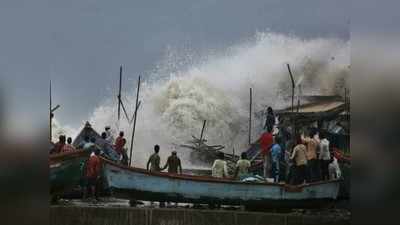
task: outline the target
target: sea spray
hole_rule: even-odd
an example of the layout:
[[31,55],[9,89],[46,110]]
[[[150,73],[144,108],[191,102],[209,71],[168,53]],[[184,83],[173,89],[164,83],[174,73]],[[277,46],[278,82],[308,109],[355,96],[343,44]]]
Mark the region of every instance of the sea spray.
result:
[[[253,112],[264,111],[266,106],[281,108],[287,105],[290,94],[290,86],[286,63],[290,63],[296,80],[301,78],[302,94],[340,94],[347,82],[349,74],[349,41],[334,39],[318,39],[304,40],[296,37],[270,33],[258,33],[255,38],[222,51],[201,56],[196,60],[191,56],[190,60],[184,59],[186,55],[195,56],[182,51],[182,57],[177,57],[180,53],[167,54],[163,62],[156,66],[155,70],[147,75],[141,89],[140,98],[142,102],[139,110],[133,152],[133,165],[143,167],[153,150],[153,145],[158,144],[162,147],[160,152],[163,163],[172,150],[178,150],[178,154],[182,159],[184,167],[196,167],[189,162],[189,149],[184,149],[178,146],[191,139],[192,135],[199,136],[203,120],[207,120],[205,135],[208,144],[212,145],[221,144],[226,146],[224,151],[231,152],[234,147],[237,154],[247,148],[249,91],[249,87],[253,87]],[[91,122],[96,130],[102,131],[106,125],[112,125],[116,135],[116,96],[110,96],[104,103],[97,107],[90,118]],[[264,118],[259,116],[254,118],[253,125],[254,129],[252,139],[256,140],[261,131]],[[122,117],[119,130],[124,130],[129,144],[131,135],[131,125]],[[137,90],[132,90],[124,94],[126,106],[133,106]],[[132,107],[128,107],[128,112],[133,113]]]
[[64,135],[68,137],[76,137],[78,134],[78,130],[71,127],[67,125],[61,125],[59,121],[57,119],[53,118],[52,121],[52,140],[55,144],[59,139],[59,135]]

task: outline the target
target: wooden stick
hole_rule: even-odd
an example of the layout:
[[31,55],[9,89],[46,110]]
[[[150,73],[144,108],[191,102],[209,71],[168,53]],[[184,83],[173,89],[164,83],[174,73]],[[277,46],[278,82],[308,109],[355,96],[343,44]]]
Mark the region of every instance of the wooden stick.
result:
[[130,120],[124,105],[121,99],[120,104],[121,105],[125,116],[128,122],[132,121]]
[[134,115],[134,122],[133,126],[131,142],[130,151],[129,165],[131,165],[132,159],[133,145],[135,132],[136,126],[137,114],[139,103],[138,105],[139,94],[140,88],[141,78],[139,75],[138,81],[137,92],[135,108]]
[[51,113],[55,112],[60,106],[59,104],[56,106],[52,109],[51,108]]
[[288,63],[287,66],[291,80],[292,84],[292,98],[291,111],[294,112],[294,95],[295,87],[295,83],[292,72],[291,71],[290,66]]
[[252,156],[254,157],[250,159],[250,162],[252,162],[260,155],[262,151],[260,151],[254,156]]
[[200,136],[200,143],[202,141],[205,127],[206,123],[206,119],[205,121],[204,119],[203,124]]
[[[130,121],[129,119],[129,124],[132,124],[134,119],[135,119],[135,111],[133,111],[132,117]],[[137,109],[138,108],[137,110],[141,109],[140,108],[140,104],[143,102],[139,101],[138,105]]]
[[250,96],[249,111],[249,132],[248,136],[249,134],[248,138],[249,146],[251,143],[251,137],[252,121],[252,88],[250,88]]
[[[133,124],[132,123],[135,117],[135,113],[133,113],[131,120],[130,119],[129,124]],[[141,101],[138,102],[137,110],[139,110],[140,109]]]

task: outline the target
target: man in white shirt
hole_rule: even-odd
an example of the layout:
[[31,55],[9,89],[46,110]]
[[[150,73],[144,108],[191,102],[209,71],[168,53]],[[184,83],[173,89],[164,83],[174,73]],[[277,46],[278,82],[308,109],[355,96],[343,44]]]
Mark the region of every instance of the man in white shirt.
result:
[[110,143],[114,143],[114,138],[111,131],[110,126],[106,126],[105,129],[106,136],[106,140]]
[[321,132],[320,135],[320,152],[319,157],[321,168],[321,169],[322,180],[329,180],[329,165],[331,161],[331,156],[330,152],[329,147],[330,142],[329,141],[326,137],[324,132]]
[[221,151],[220,153],[219,151],[218,156],[219,159],[217,159],[215,160],[212,167],[212,175],[213,177],[222,178],[227,178],[228,176],[227,164],[225,160],[224,159],[224,155]]
[[251,162],[247,159],[247,155],[246,152],[243,152],[241,155],[241,159],[237,161],[236,165],[235,174],[235,178],[237,178],[240,180],[242,180],[248,177],[249,175],[249,169],[251,165]]
[[333,157],[333,159],[332,163],[329,164],[329,173],[330,179],[337,179],[341,178],[341,170],[340,168],[337,160],[336,157]]

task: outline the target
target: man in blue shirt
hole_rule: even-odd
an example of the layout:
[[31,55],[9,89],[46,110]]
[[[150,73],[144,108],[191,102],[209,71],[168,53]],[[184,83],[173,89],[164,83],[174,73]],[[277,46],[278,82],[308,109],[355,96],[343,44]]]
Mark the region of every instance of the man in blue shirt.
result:
[[282,149],[280,145],[281,141],[280,137],[279,136],[275,136],[274,139],[274,143],[271,148],[272,169],[272,175],[274,179],[274,182],[278,182],[279,180],[279,174],[280,162],[282,151]]

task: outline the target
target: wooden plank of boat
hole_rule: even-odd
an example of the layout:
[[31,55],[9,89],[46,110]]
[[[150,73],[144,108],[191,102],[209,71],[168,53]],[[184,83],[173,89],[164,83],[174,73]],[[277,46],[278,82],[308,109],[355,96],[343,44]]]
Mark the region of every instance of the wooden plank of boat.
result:
[[256,206],[266,208],[270,207],[277,208],[314,207],[320,207],[324,204],[336,199],[338,195],[340,180],[313,183],[296,186],[292,186],[274,183],[248,183],[226,179],[221,179],[210,177],[205,177],[186,175],[180,175],[164,173],[151,173],[143,169],[123,166],[115,163],[106,159],[102,159],[104,163],[103,170],[106,181],[117,197],[127,198],[151,201],[192,202],[190,203],[216,203],[232,205],[241,205]]
[[50,155],[49,160],[49,168],[50,194],[61,194],[75,187],[79,182],[82,176],[82,169],[85,163],[88,158],[90,153],[89,151],[79,150],[80,151],[69,152]]

